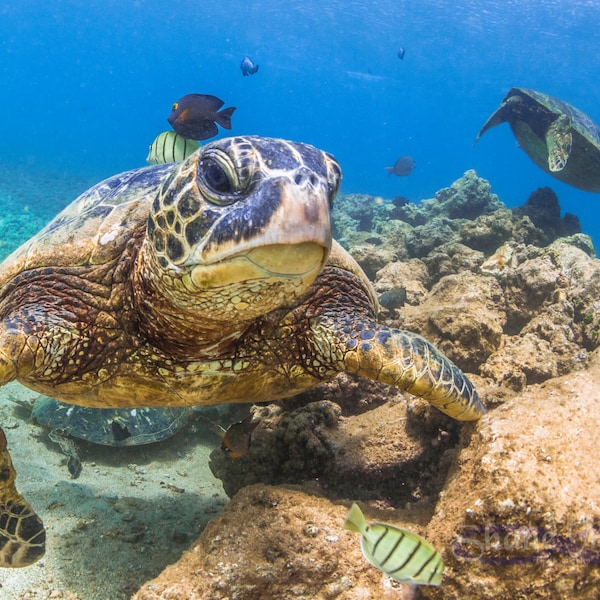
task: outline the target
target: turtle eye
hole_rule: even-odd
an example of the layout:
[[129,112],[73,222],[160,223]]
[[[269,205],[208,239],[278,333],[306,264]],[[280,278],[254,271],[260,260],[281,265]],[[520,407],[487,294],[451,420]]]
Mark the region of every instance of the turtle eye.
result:
[[235,202],[238,198],[239,193],[243,190],[234,164],[230,157],[222,151],[217,149],[211,149],[210,151],[206,151],[199,161],[198,166],[198,184],[203,195],[211,202],[218,205],[227,205]]
[[224,194],[233,192],[231,183],[225,170],[216,160],[209,159],[201,163],[203,170],[202,176],[205,184],[213,191]]

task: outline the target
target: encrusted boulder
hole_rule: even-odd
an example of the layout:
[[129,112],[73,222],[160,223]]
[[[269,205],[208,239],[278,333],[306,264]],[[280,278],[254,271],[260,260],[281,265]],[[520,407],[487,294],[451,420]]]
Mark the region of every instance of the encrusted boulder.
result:
[[231,460],[219,449],[212,451],[210,465],[215,476],[222,480],[225,492],[232,497],[245,486],[256,483],[279,484],[296,484],[318,480],[320,488],[331,498],[383,499],[395,506],[437,496],[448,465],[443,458],[445,452],[457,445],[460,425],[421,401],[414,398],[409,402],[399,393],[397,399],[360,413],[341,418],[339,405],[328,401],[315,402],[288,412],[275,413],[265,419],[254,435],[253,443],[247,455],[240,460]]
[[567,212],[562,218],[558,199],[554,191],[548,187],[541,187],[531,193],[527,201],[521,206],[512,209],[514,216],[528,216],[536,227],[542,231],[544,235],[540,245],[546,245],[550,243],[560,236],[569,236],[581,232],[581,228],[578,217]]
[[526,385],[541,382],[558,375],[558,364],[552,348],[549,342],[531,333],[520,336],[513,336],[503,339],[503,347],[491,355],[481,369],[481,374],[500,384],[504,384],[517,391],[522,391]]
[[[323,498],[298,490],[260,485],[246,487],[234,497],[223,513],[208,524],[198,540],[176,564],[168,567],[155,579],[147,583],[138,591],[132,600],[223,600],[308,599],[323,600],[346,599],[383,600],[407,600],[415,598],[414,590],[390,579],[367,562],[362,555],[359,535],[342,529],[349,505],[334,504]],[[406,526],[406,516],[396,511],[373,511],[365,508],[367,520],[384,519],[400,526]],[[411,528],[422,532],[422,526],[410,523]],[[420,518],[414,511],[409,518]]]
[[425,224],[437,217],[445,217],[451,219],[475,219],[484,214],[493,213],[504,206],[495,193],[491,193],[491,186],[488,181],[477,176],[475,170],[467,170],[464,175],[449,186],[440,190],[435,194],[435,198],[421,201],[419,205],[409,204],[397,209],[395,213],[400,218],[416,226]]
[[406,261],[395,261],[387,264],[376,273],[375,284],[376,290],[381,293],[394,289],[403,288],[406,290],[406,303],[414,305],[419,304],[425,296],[430,283],[430,278],[428,270],[425,264],[419,259],[410,259]]
[[421,305],[414,307],[407,306],[402,312],[401,323],[403,328],[417,332],[436,344],[455,363],[468,372],[477,372],[480,365],[499,347],[505,321],[503,306],[503,294],[500,284],[494,279],[475,275],[470,272],[463,272],[444,277],[431,289],[430,293]]
[[504,600],[519,598],[586,600],[596,599],[600,585],[600,510],[598,503],[598,482],[600,478],[600,464],[597,459],[597,432],[600,427],[600,355],[595,351],[588,369],[532,386],[483,417],[465,448],[459,453],[446,487],[441,494],[434,516],[427,529],[427,538],[443,552],[446,568],[443,584],[439,589],[421,589],[424,595],[432,599],[457,600],[465,598]]

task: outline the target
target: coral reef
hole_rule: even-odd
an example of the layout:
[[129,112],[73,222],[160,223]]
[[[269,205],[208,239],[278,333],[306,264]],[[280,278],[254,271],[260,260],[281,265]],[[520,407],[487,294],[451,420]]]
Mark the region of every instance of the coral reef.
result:
[[[256,430],[250,452],[244,460],[232,461],[218,448],[211,453],[210,467],[214,475],[222,480],[226,493],[232,496],[245,486],[259,482],[271,484],[294,483],[317,480],[323,493],[332,498],[382,499],[395,506],[437,497],[449,466],[443,454],[457,443],[460,425],[416,398],[407,403],[398,391],[395,398],[368,410],[360,409],[352,416],[342,417],[340,406],[331,400],[312,402],[294,410],[263,414],[261,426]],[[361,394],[366,397],[378,394],[369,384],[359,381]],[[324,388],[323,394],[333,397],[338,389]]]
[[[380,294],[393,290],[401,300],[381,308],[380,319],[389,325],[421,333],[469,374],[491,411],[478,423],[459,425],[419,400],[392,389],[345,375],[321,387],[281,403],[257,408],[263,419],[247,456],[235,462],[216,449],[211,455],[211,468],[233,500],[221,518],[215,520],[180,562],[141,590],[137,600],[177,597],[192,590],[197,598],[311,597],[351,599],[397,597],[466,598],[595,598],[598,586],[598,527],[600,512],[595,500],[599,475],[593,446],[600,413],[596,392],[600,379],[600,266],[590,239],[581,233],[577,217],[562,214],[555,194],[547,188],[536,190],[522,206],[509,210],[473,170],[419,205],[355,195],[340,196],[334,211],[335,233],[363,266]],[[440,589],[400,587],[366,564],[356,549],[359,541],[340,529],[349,501],[367,501],[367,518],[397,522],[426,535],[444,555],[447,567]],[[328,535],[306,538],[306,530],[313,527]],[[272,556],[267,549],[270,539],[276,550]]]

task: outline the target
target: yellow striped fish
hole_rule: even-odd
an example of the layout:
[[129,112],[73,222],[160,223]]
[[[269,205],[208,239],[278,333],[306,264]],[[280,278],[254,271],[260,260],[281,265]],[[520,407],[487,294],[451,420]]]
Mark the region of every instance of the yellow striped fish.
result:
[[444,566],[441,556],[429,542],[415,533],[387,524],[375,522],[368,525],[362,512],[358,505],[353,504],[344,523],[343,528],[362,534],[361,549],[366,560],[392,578],[402,582],[423,585],[440,585]]
[[201,146],[197,141],[183,138],[173,131],[167,131],[158,135],[149,147],[149,152],[146,161],[151,164],[163,164],[182,161],[189,156]]

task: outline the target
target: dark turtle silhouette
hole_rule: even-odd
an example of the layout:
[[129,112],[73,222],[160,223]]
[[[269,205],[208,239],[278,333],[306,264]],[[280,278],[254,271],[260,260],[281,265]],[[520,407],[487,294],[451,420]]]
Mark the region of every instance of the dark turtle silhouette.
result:
[[489,129],[504,122],[508,122],[514,135],[522,148],[534,162],[548,174],[566,183],[583,190],[593,192],[600,192],[600,129],[594,121],[578,109],[562,100],[538,91],[521,88],[512,88],[508,93],[497,110],[490,116],[477,135],[475,142]]

